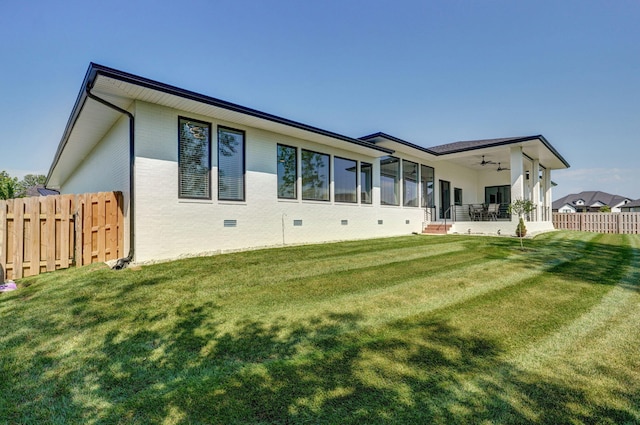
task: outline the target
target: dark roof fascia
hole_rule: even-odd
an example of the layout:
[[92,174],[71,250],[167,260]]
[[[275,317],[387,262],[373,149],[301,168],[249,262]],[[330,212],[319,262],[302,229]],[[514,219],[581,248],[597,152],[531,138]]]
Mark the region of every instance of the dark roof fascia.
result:
[[78,95],[47,176],[46,184],[48,184],[50,176],[57,165],[71,133],[87,99],[87,91],[93,87],[99,75],[170,94],[248,115],[336,139],[372,149],[388,154],[393,154],[393,150],[377,146],[372,143],[342,135],[315,127],[235,104],[163,83],[91,62],[87,71]]
[[381,137],[394,142],[416,149],[430,154],[436,156],[440,155],[440,154],[427,148],[420,146],[404,140],[398,138],[382,132],[378,132],[360,138],[358,139],[366,141],[374,138]]
[[91,63],[88,75],[91,77],[88,82],[93,85],[96,78],[100,75],[147,88],[214,106],[284,125],[336,139],[373,149],[389,154],[394,152],[392,150],[377,146],[375,144],[350,137],[281,117],[243,106],[208,96],[167,84],[158,82],[153,80],[97,64]]
[[[489,143],[475,146],[468,146],[463,148],[439,151],[431,150],[434,148],[425,148],[395,137],[382,132],[378,132],[359,138],[362,140],[366,140],[373,139],[377,137],[381,137],[428,153],[437,156],[442,156],[455,153],[477,150],[492,147],[506,146],[511,144],[529,141],[538,139],[568,168],[570,167],[569,163],[565,160],[549,142],[541,135],[503,139],[501,139],[493,143]],[[482,142],[480,139],[476,142]]]
[[71,132],[83,108],[87,98],[87,94],[86,90],[90,81],[93,82],[95,79],[95,71],[93,68],[94,63],[91,63],[86,73],[79,93],[72,109],[72,112],[68,120],[64,131],[48,173],[45,183],[45,187],[48,185],[51,174],[57,165],[61,155],[65,147]]
[[534,136],[530,136],[515,138],[502,139],[493,143],[489,143],[476,146],[472,146],[463,148],[440,152],[441,155],[451,154],[456,153],[475,150],[491,147],[496,147],[509,145],[539,139],[544,145],[550,151],[568,168],[570,167],[569,163],[562,157],[552,145],[548,142],[544,136],[540,135],[536,135]]

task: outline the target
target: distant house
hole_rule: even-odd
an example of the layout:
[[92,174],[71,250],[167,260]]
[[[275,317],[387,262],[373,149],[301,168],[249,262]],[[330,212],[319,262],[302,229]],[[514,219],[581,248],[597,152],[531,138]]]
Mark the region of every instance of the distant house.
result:
[[634,201],[632,201],[628,203],[621,207],[621,211],[624,212],[640,212],[640,199]]
[[552,207],[554,212],[568,213],[585,212],[599,212],[603,206],[609,206],[612,212],[622,212],[622,207],[631,202],[631,199],[621,196],[599,191],[584,191],[577,194],[569,194],[553,202]]
[[26,192],[26,196],[29,197],[36,197],[43,196],[58,195],[59,193],[58,191],[50,189],[44,187],[44,185],[37,185],[35,186],[29,187]]
[[439,222],[451,233],[514,233],[518,218],[507,213],[509,203],[516,199],[529,199],[538,207],[528,218],[527,228],[531,234],[554,229],[551,214],[551,172],[570,166],[542,135],[465,141],[426,148],[381,132],[354,138],[96,64],[90,65],[47,177],[46,186],[64,194],[121,190],[124,194],[125,248],[136,262],[174,258],[178,256],[259,247],[412,234]]

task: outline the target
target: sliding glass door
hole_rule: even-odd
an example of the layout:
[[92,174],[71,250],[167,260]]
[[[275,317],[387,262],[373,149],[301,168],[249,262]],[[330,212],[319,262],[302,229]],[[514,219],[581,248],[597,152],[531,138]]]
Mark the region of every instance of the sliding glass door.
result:
[[440,180],[440,202],[441,200],[440,217],[442,219],[451,219],[451,188],[450,190],[451,185],[449,181]]

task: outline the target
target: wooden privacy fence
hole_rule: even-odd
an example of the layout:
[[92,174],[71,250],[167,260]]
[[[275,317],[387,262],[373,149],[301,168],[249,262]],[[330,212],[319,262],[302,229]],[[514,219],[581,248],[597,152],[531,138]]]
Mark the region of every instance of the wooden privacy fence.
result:
[[121,192],[101,192],[101,193],[22,198],[0,201],[0,281],[4,269],[5,279],[16,279],[49,271],[120,258],[123,256],[123,197]]
[[553,212],[553,224],[556,229],[603,233],[634,234],[640,234],[640,213],[634,212],[608,213],[557,213]]

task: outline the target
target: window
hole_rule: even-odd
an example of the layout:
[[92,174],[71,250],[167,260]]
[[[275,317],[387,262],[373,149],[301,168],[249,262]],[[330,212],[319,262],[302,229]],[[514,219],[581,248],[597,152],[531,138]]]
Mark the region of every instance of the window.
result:
[[361,203],[366,204],[372,204],[372,164],[363,162],[360,162],[360,185],[361,199]]
[[441,205],[439,218],[443,219],[445,218],[450,219],[451,217],[451,194],[450,187],[451,185],[449,181],[440,180],[440,195]]
[[288,199],[297,199],[297,148],[278,144],[277,149],[277,155],[278,197]]
[[460,188],[454,188],[454,204],[458,206],[459,206],[463,205],[462,200],[462,189]]
[[496,203],[500,204],[499,209],[499,215],[502,217],[509,217],[508,208],[511,202],[511,185],[505,185],[503,186],[491,186],[485,187],[485,203],[487,204]]
[[403,200],[404,206],[417,207],[418,205],[418,164],[407,160],[403,160]]
[[211,144],[210,135],[211,125],[207,123],[180,117],[179,120],[178,160],[179,172],[179,198],[211,199],[210,171],[211,165]]
[[329,192],[330,175],[329,164],[329,155],[306,150],[302,149],[301,154],[302,192],[302,198],[306,200],[317,200],[330,201]]
[[346,159],[338,157],[334,157],[334,182],[335,202],[342,202],[357,203],[357,161]]
[[421,173],[422,195],[422,207],[428,207],[430,208],[435,206],[434,195],[434,168],[423,165],[421,165]]
[[223,200],[239,200],[241,201],[245,199],[245,148],[244,143],[245,135],[243,131],[222,127],[218,127],[218,199]]
[[400,163],[398,158],[387,156],[380,159],[380,175],[381,197],[381,205],[399,205],[399,176],[400,172],[399,167]]

